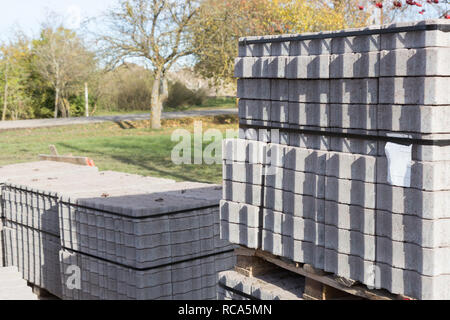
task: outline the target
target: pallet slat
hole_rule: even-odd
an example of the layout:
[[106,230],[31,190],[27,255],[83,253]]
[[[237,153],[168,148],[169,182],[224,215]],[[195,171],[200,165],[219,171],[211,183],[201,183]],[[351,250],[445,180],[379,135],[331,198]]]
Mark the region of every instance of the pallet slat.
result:
[[410,300],[411,298],[399,295],[392,294],[384,290],[374,289],[370,289],[353,280],[340,277],[316,269],[309,265],[296,263],[282,259],[267,252],[241,247],[235,250],[236,256],[256,257],[260,258],[272,264],[305,277],[307,285],[305,292],[305,298],[315,300],[347,298],[336,292],[337,291],[343,292],[350,295],[366,299],[375,300]]

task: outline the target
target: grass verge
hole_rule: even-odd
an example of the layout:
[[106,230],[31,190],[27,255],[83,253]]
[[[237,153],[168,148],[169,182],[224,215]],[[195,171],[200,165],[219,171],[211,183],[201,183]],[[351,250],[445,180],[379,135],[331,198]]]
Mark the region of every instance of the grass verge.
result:
[[[55,145],[60,154],[68,154],[91,157],[100,170],[111,170],[172,179],[179,181],[193,181],[215,183],[220,183],[222,178],[222,164],[188,164],[176,165],[171,160],[172,149],[180,142],[171,140],[173,130],[184,129],[192,133],[194,121],[202,121],[203,133],[209,129],[219,129],[224,138],[227,130],[234,130],[237,134],[238,122],[237,116],[218,116],[214,117],[188,118],[169,120],[163,120],[163,129],[157,130],[149,129],[149,121],[136,121],[108,122],[97,124],[65,126],[61,127],[0,131],[0,165],[12,164],[21,162],[38,161],[38,154],[49,154],[48,145]],[[194,144],[191,142],[191,155],[194,156]],[[205,149],[210,142],[203,142],[202,148]]]

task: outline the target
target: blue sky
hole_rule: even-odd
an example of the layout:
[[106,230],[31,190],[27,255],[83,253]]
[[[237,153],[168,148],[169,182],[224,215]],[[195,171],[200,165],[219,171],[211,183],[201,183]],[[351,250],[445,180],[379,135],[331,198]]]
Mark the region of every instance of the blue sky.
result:
[[96,16],[116,2],[115,0],[16,0],[10,1],[6,0],[2,0],[3,4],[0,11],[0,40],[6,40],[11,32],[13,26],[17,26],[27,34],[32,35],[37,33],[40,25],[45,18],[48,11],[53,11],[66,17],[66,21],[74,28],[81,20],[88,17]]

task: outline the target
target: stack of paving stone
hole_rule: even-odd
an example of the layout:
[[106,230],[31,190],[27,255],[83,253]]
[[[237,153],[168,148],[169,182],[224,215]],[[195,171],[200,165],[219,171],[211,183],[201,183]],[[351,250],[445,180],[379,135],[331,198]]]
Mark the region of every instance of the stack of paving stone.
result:
[[340,31],[295,35],[241,38],[236,63],[241,139],[224,141],[224,194],[221,206],[221,235],[233,243],[267,251],[372,286],[420,299],[450,299],[450,129],[450,97],[448,93],[450,82],[450,23],[442,20],[406,23]]
[[305,282],[303,278],[284,270],[280,269],[269,274],[260,275],[256,277],[247,277],[237,272],[232,270],[221,272],[219,275],[218,300],[302,300]]
[[[64,299],[212,299],[216,297],[217,273],[231,268],[234,263],[233,246],[219,238],[219,202],[221,194],[221,187],[195,183],[176,183],[172,180],[153,178],[107,171],[99,173],[95,170],[77,171],[67,170],[63,173],[50,173],[37,177],[13,177],[3,186],[2,199],[6,220],[5,237],[7,265],[17,265],[27,280]],[[81,275],[80,287],[70,285],[73,273]]]
[[[33,162],[10,165],[0,166],[0,192],[4,184],[16,178],[21,178],[25,177],[34,179],[43,176],[48,176],[50,173],[55,174],[67,172],[81,172],[79,171],[90,172],[97,171],[97,169],[95,168],[80,166],[65,163],[50,161],[40,161],[36,162]],[[5,215],[3,211],[3,205],[0,206],[0,267],[5,264],[4,258],[5,259],[3,242],[3,237],[2,235],[4,232],[3,228],[6,223],[5,219]],[[35,225],[47,225],[46,221],[40,221],[38,216],[34,216],[35,221]],[[53,233],[59,232],[57,224],[52,227]],[[9,219],[8,223],[11,225],[15,221]],[[56,209],[54,209],[52,213],[57,215]],[[0,193],[0,203],[2,198],[1,191]],[[57,223],[57,218],[52,220]]]
[[[5,265],[18,267],[24,279],[37,286],[45,289],[58,297],[62,297],[61,280],[59,262],[59,253],[61,249],[59,233],[58,200],[56,194],[45,195],[22,187],[15,188],[10,184],[14,181],[27,181],[51,183],[53,181],[59,181],[68,176],[73,180],[84,174],[89,175],[98,173],[98,169],[90,167],[50,161],[39,161],[41,162],[25,163],[5,166],[0,168],[0,174],[2,182],[0,199],[4,224],[3,234],[5,257]],[[67,184],[67,180],[63,183]]]
[[69,290],[64,285],[64,298],[87,299],[212,299],[216,298],[217,273],[231,268],[234,263],[233,247],[226,241],[220,240],[218,203],[221,195],[221,187],[195,183],[168,183],[157,185],[137,187],[126,190],[129,195],[109,194],[107,198],[91,193],[66,194],[61,200],[61,236],[64,249],[61,253],[62,270],[71,265],[79,266],[82,271],[82,290]]

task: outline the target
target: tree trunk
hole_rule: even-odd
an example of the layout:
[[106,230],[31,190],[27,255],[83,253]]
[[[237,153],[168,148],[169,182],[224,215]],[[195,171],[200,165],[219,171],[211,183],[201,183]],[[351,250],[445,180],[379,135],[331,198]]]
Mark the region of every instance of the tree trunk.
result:
[[55,103],[54,118],[56,119],[58,116],[59,97],[59,88],[56,88],[55,91]]
[[164,74],[163,76],[162,83],[162,90],[161,101],[163,105],[166,100],[167,100],[168,96],[168,81]]
[[4,102],[2,116],[2,121],[5,121],[6,119],[7,104],[8,92],[8,73],[6,69],[5,74],[5,80],[4,97]]
[[151,127],[154,129],[160,129],[161,127],[161,121],[162,103],[160,93],[160,89],[161,73],[159,72],[158,71],[154,80],[152,91],[151,102]]
[[89,83],[85,82],[85,116],[88,117],[89,117],[89,103],[88,99],[89,95],[88,90],[88,84]]

